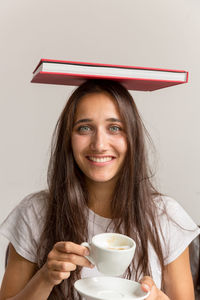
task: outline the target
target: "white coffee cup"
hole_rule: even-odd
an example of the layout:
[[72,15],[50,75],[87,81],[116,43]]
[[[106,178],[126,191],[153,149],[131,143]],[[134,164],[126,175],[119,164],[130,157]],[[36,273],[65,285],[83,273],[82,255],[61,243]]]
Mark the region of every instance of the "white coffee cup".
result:
[[90,251],[90,255],[85,257],[93,264],[96,265],[97,268],[101,273],[112,276],[120,276],[124,273],[131,262],[133,258],[135,251],[136,245],[133,239],[125,235],[120,234],[116,233],[104,233],[93,236],[91,244],[85,242],[80,245],[87,247]]

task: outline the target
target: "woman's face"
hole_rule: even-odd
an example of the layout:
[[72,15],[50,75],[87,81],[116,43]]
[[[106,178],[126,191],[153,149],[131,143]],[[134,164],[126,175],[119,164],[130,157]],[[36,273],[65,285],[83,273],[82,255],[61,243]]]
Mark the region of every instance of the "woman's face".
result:
[[127,146],[126,135],[124,129],[124,125],[121,119],[117,106],[111,96],[105,93],[96,93],[84,96],[78,103],[76,111],[72,136],[72,146],[74,157],[79,167],[85,175],[86,177],[95,182],[106,182],[116,180],[117,176],[123,164],[127,150]]

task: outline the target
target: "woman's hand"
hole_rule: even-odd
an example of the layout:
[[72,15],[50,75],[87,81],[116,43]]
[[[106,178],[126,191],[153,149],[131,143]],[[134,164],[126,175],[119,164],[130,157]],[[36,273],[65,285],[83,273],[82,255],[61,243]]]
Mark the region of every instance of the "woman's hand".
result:
[[89,251],[86,247],[70,242],[59,242],[54,245],[53,249],[49,253],[46,262],[39,272],[45,281],[49,284],[53,286],[60,284],[63,280],[69,278],[71,271],[75,270],[77,266],[87,267],[91,268],[94,266],[83,256],[89,255]]
[[144,276],[140,281],[142,290],[145,292],[149,292],[150,290],[150,295],[145,299],[147,300],[170,300],[168,296],[161,291],[161,290],[157,288],[154,282],[151,277],[147,276]]

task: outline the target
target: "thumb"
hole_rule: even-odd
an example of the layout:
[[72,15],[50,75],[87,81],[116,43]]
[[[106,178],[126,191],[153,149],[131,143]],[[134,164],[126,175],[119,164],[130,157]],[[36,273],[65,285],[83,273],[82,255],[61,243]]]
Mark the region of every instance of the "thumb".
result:
[[141,288],[144,292],[148,292],[151,291],[152,288],[155,283],[154,282],[151,277],[147,276],[145,276],[140,280]]

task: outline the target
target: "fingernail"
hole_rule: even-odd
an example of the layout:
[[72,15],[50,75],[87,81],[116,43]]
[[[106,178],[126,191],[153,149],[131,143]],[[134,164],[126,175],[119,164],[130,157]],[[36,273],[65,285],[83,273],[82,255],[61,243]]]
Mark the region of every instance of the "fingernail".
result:
[[150,291],[150,287],[146,284],[142,283],[142,286],[147,292]]
[[84,255],[87,256],[89,255],[89,250],[86,248],[84,252]]

